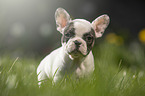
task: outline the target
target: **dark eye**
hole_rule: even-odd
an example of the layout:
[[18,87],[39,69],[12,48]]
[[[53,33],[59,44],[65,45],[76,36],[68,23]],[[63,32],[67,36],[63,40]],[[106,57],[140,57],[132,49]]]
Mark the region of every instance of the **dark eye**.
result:
[[70,33],[66,33],[65,36],[65,37],[70,38],[71,36],[71,34]]
[[87,43],[92,43],[93,37],[91,36],[86,36],[86,39]]

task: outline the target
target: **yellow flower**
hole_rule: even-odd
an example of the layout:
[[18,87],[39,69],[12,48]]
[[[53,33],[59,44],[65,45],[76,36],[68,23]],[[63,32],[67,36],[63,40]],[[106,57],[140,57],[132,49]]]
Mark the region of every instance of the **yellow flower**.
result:
[[121,45],[123,44],[123,38],[122,37],[117,35],[114,33],[109,33],[106,37],[107,42],[108,42],[112,44]]
[[145,44],[145,29],[144,29],[140,31],[138,37],[139,35],[139,40],[143,43]]

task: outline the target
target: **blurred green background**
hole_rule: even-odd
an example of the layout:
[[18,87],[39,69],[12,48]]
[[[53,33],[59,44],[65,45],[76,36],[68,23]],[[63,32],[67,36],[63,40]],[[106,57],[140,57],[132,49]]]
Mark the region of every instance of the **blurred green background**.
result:
[[[0,0],[0,96],[66,96],[144,96],[145,92],[145,10],[145,4],[144,0]],[[95,62],[95,70],[93,76],[89,80],[85,79],[81,79],[78,81],[72,80],[66,76],[68,81],[63,80],[56,85],[52,85],[50,80],[40,89],[37,84],[38,83],[37,78],[36,69],[40,61],[48,54],[53,50],[61,46],[61,34],[56,30],[56,26],[54,17],[55,11],[58,7],[62,7],[68,11],[73,19],[78,18],[82,18],[92,22],[94,19],[103,14],[108,14],[110,17],[110,23],[104,34],[101,38],[96,39],[95,45],[93,51]]]

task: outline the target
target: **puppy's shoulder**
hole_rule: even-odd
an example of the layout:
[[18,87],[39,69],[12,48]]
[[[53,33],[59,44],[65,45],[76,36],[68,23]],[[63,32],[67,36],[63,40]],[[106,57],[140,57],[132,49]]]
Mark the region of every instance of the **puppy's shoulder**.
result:
[[41,62],[41,63],[45,62],[49,62],[54,60],[56,57],[57,55],[58,57],[59,52],[60,54],[61,48],[62,47],[58,48],[53,51],[44,58]]

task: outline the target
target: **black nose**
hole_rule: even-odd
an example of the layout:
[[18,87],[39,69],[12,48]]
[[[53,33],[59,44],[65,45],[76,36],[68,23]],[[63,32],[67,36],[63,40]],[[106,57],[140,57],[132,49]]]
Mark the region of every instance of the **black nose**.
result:
[[81,44],[82,43],[76,40],[74,42],[77,47],[79,47]]

